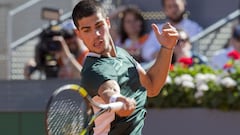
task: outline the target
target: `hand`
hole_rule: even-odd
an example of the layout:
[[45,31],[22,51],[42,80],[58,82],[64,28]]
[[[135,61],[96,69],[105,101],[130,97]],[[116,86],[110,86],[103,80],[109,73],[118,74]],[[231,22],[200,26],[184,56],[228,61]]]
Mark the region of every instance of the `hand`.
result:
[[121,102],[125,103],[124,104],[123,108],[119,111],[118,111],[115,113],[121,117],[126,117],[131,115],[134,111],[136,107],[136,101],[133,99],[122,96],[120,97],[119,98],[118,96],[117,101]]
[[177,43],[177,41],[179,37],[179,35],[176,29],[177,28],[175,28],[169,23],[167,23],[163,25],[162,32],[160,32],[156,24],[152,24],[152,27],[154,31],[155,35],[158,40],[159,43],[167,48],[171,49],[174,48]]
[[29,60],[24,66],[24,75],[25,79],[31,79],[31,75],[34,71],[35,70],[37,65],[34,59],[33,58]]
[[69,57],[70,55],[71,54],[66,42],[62,36],[54,36],[53,39],[53,41],[57,41],[60,42],[61,46],[62,46],[63,52],[61,52],[61,54],[64,58],[65,56]]
[[60,42],[60,43],[63,48],[68,45],[66,43],[66,42],[62,36],[54,36],[53,39],[53,41],[56,41]]

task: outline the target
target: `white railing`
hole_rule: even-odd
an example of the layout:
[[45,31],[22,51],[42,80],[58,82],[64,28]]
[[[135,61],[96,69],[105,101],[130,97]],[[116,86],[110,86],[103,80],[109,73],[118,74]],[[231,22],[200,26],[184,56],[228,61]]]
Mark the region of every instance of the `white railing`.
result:
[[215,23],[204,30],[192,38],[191,37],[191,42],[193,42],[193,43],[206,36],[214,31],[215,31],[223,26],[229,22],[239,17],[240,15],[240,10],[238,9],[236,10],[228,15],[228,16],[221,19]]
[[8,26],[7,24],[8,37],[7,41],[11,48],[12,49],[35,36],[36,35],[38,35],[41,30],[42,27],[48,23],[48,22],[45,21],[41,19],[41,8],[44,7],[51,7],[55,8],[64,9],[64,14],[68,14],[69,16],[69,13],[72,9],[73,3],[72,5],[72,0],[71,1],[61,0],[32,0],[28,2],[10,11],[9,10],[8,19]]

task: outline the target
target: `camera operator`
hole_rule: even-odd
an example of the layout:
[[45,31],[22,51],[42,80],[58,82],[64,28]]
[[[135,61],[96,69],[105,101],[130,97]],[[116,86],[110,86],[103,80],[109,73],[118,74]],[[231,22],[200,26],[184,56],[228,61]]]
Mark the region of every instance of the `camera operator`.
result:
[[57,26],[52,26],[44,30],[40,36],[40,41],[38,45],[36,46],[35,51],[35,55],[34,60],[32,59],[27,62],[24,69],[24,75],[26,79],[32,79],[31,74],[36,70],[40,71],[40,73],[45,75],[46,79],[55,78],[65,78],[69,79],[80,78],[81,64],[83,64],[85,56],[87,55],[88,51],[84,44],[82,42],[76,35],[74,28],[71,21],[66,21],[67,25]]
[[[62,46],[62,50],[60,54],[60,62],[59,62],[61,66],[60,70],[58,74],[58,77],[63,78],[78,78],[80,77],[81,67],[88,52],[88,50],[83,43],[82,40],[79,39],[74,32],[74,31],[65,30],[65,34],[64,37],[60,36],[55,36],[53,41],[60,42],[61,46]],[[72,35],[73,34],[75,35]]]

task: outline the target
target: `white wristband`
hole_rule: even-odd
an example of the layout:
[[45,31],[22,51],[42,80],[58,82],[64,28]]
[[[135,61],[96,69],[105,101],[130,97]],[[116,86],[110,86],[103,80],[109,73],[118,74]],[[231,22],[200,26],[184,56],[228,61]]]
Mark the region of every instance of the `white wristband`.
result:
[[140,64],[138,62],[136,65],[136,69],[139,71],[140,70],[142,70],[142,68]]
[[117,98],[121,96],[117,94],[115,94],[111,96],[109,100],[109,104],[110,103],[116,102]]

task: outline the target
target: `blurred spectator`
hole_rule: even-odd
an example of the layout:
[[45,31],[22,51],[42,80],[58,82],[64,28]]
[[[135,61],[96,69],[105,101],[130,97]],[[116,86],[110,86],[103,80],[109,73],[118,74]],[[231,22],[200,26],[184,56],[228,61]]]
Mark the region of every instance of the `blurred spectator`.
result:
[[119,7],[109,13],[108,15],[111,22],[111,26],[110,33],[114,42],[115,42],[119,41],[120,33],[119,35],[120,18],[121,14],[126,8],[126,6],[119,6]]
[[188,66],[191,66],[195,64],[206,64],[207,62],[207,58],[204,56],[197,54],[193,52],[192,51],[192,45],[191,45],[189,37],[185,31],[181,29],[177,29],[177,30],[179,33],[179,39],[177,45],[175,47],[173,56],[172,63],[173,64],[181,63]]
[[84,44],[83,43],[77,36],[74,30],[75,30],[74,26],[71,20],[67,20],[62,26],[52,26],[44,30],[40,36],[40,41],[38,45],[36,46],[35,51],[35,57],[27,62],[24,69],[24,75],[26,79],[32,79],[31,75],[32,75],[33,72],[37,70],[44,74],[47,79],[52,78],[67,78],[71,79],[76,78],[80,78],[81,64],[83,64],[86,55],[87,55],[88,51]]
[[140,11],[137,7],[133,6],[129,6],[125,8],[125,9],[120,15],[120,26],[119,33],[120,33],[118,41],[115,43],[119,46],[123,48],[129,52],[138,62],[143,62],[143,60],[141,56],[143,44],[147,40],[148,36],[148,34],[146,34],[145,23],[145,21]]
[[233,55],[237,55],[240,56],[240,26],[239,24],[233,27],[233,29],[231,39],[230,37],[228,45],[224,48],[216,52],[211,59],[209,64],[215,69],[224,69],[229,67],[230,65],[227,64],[231,64],[231,58],[234,52],[235,54]]
[[[87,57],[88,50],[82,41],[82,40],[77,37],[76,32],[77,29],[76,29],[74,24],[72,20],[68,20],[63,23],[62,26],[61,26],[64,32],[64,39],[62,42],[61,39],[57,39],[55,40],[60,40],[63,50],[61,53],[60,59],[59,64],[60,62],[61,67],[59,71],[58,76],[60,78],[79,78],[80,76],[80,65],[83,65],[86,55]],[[71,59],[71,58],[73,55],[75,59]]]
[[[184,16],[186,13],[186,0],[162,0],[162,2],[163,10],[168,20],[167,21],[171,23],[174,27],[181,29],[183,29],[189,36],[191,38],[197,34],[202,31],[202,27],[197,23],[189,19]],[[144,46],[143,49],[144,50],[142,56],[143,57],[145,61],[150,61],[154,59],[156,55],[156,51],[157,53],[161,47],[158,43],[153,31],[152,31],[149,36],[148,40],[146,41]],[[158,24],[159,29],[161,30],[163,25],[164,24]]]
[[[176,65],[179,64],[183,66],[184,67],[190,67],[196,64],[207,64],[208,62],[207,57],[196,53],[192,51],[192,45],[190,41],[190,39],[188,35],[185,31],[181,29],[177,29],[177,30],[179,33],[179,38],[177,44],[174,49],[173,52],[172,61],[172,65]],[[142,63],[143,68],[146,70],[148,70],[155,62],[155,60],[153,60],[153,61],[145,63]]]

